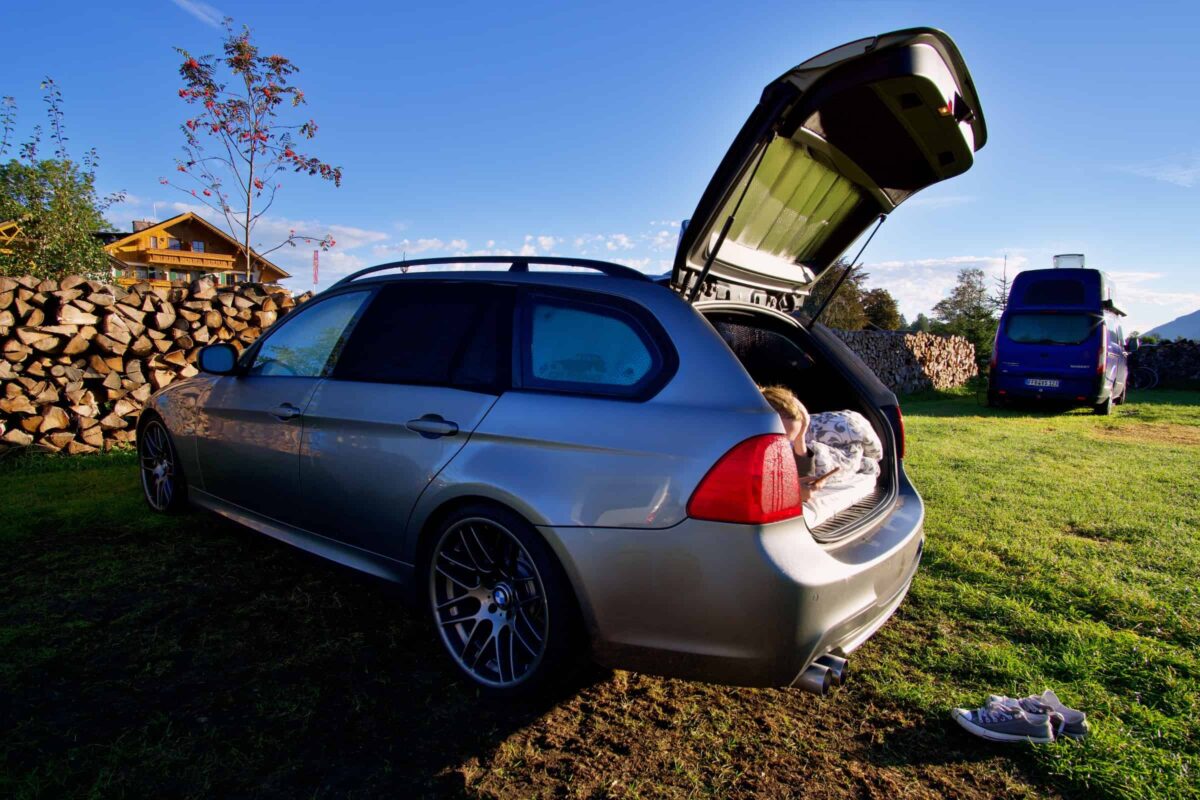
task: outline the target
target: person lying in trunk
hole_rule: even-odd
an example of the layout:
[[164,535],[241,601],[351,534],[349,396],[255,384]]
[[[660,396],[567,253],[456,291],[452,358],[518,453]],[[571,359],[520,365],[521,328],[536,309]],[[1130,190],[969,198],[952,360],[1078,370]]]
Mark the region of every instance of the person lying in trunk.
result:
[[792,391],[784,386],[759,387],[768,403],[780,416],[787,436],[791,440],[800,478],[802,499],[806,500],[815,492],[826,486],[848,483],[861,475],[878,476],[883,455],[882,444],[868,421],[859,413],[848,409],[810,414]]

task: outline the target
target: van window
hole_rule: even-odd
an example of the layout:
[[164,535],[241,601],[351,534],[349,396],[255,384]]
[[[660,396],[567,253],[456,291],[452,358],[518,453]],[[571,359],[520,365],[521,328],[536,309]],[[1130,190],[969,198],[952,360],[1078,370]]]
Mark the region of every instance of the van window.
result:
[[1015,342],[1037,344],[1079,344],[1086,340],[1100,320],[1098,317],[1082,314],[1014,314],[1009,317],[1006,328],[1007,339]]
[[1032,282],[1025,291],[1024,301],[1025,305],[1082,305],[1085,301],[1086,294],[1084,285],[1081,281],[1064,279],[1050,279]]

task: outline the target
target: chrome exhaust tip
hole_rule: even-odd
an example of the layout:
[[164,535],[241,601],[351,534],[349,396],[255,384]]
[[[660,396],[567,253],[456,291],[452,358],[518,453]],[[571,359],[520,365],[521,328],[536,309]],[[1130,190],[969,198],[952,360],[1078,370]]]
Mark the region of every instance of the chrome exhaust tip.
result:
[[832,676],[834,685],[842,685],[849,679],[850,673],[848,659],[831,654],[827,654],[818,658],[815,663],[822,665],[828,668]]
[[813,663],[798,677],[795,685],[802,690],[822,696],[828,693],[834,682],[832,671],[823,664]]

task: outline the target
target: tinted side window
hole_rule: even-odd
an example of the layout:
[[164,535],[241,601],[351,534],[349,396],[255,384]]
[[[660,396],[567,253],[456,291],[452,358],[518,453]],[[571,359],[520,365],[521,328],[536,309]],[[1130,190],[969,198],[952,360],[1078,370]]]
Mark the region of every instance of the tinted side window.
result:
[[546,297],[534,297],[529,300],[525,315],[525,340],[523,350],[523,382],[525,386],[576,392],[632,396],[654,380],[662,370],[663,360],[657,347],[635,316],[620,309],[581,301]]
[[426,385],[441,385],[484,390],[501,389],[510,374],[511,291],[505,287],[483,287],[458,284],[406,284],[402,282],[384,287],[363,315],[334,369],[333,378],[344,380]]
[[344,294],[303,307],[271,334],[259,349],[248,372],[252,375],[302,377],[321,377],[345,342],[349,326],[371,292],[363,291]]

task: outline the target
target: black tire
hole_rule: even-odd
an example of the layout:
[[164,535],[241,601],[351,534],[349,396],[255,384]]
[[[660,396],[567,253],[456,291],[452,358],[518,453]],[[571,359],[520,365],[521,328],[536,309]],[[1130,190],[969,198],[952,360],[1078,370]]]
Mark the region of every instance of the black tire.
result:
[[987,392],[986,403],[987,406],[993,408],[1002,408],[1002,402],[998,394],[989,389]]
[[156,414],[147,417],[138,429],[137,444],[140,477],[144,499],[154,512],[166,514],[178,514],[187,508],[187,483],[173,440],[163,421]]
[[1094,412],[1099,415],[1109,415],[1112,413],[1113,403],[1113,398],[1111,394],[1105,400],[1093,406]]
[[557,687],[576,674],[584,639],[579,611],[569,580],[547,544],[531,525],[510,510],[488,504],[474,504],[455,510],[439,524],[432,536],[423,574],[430,615],[447,654],[459,672],[484,693],[496,697],[524,697]]

